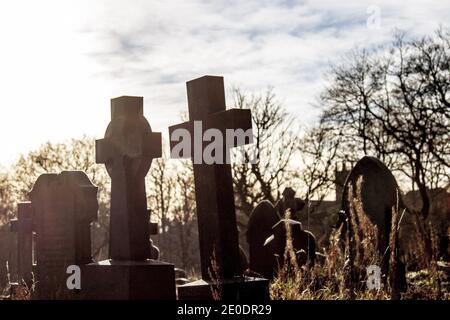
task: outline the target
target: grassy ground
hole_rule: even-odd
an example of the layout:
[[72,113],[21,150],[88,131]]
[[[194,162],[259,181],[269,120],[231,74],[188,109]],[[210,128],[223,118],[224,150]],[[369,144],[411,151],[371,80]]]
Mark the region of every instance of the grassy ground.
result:
[[412,299],[416,300],[423,299],[433,300],[442,299],[446,300],[450,299],[450,266],[447,266],[446,270],[436,270],[437,268],[421,269],[417,271],[407,272],[407,288],[405,292],[400,292],[398,297],[395,295],[389,281],[382,283],[379,289],[368,289],[366,275],[362,275],[359,282],[353,284],[349,284],[348,277],[348,268],[345,264],[344,258],[338,255],[337,256],[333,254],[327,256],[323,264],[317,264],[311,269],[303,267],[299,267],[291,261],[278,271],[278,275],[271,283],[270,288],[271,298],[275,300],[326,300],[367,299],[371,300],[376,299]]
[[[362,212],[360,204],[354,202],[352,216],[357,217],[359,221],[353,221],[353,225],[357,225],[359,229],[354,232],[354,248],[353,264],[349,260],[349,241],[343,242],[340,230],[335,230],[330,237],[330,243],[324,253],[325,257],[324,261],[320,261],[311,268],[298,266],[295,257],[290,238],[289,231],[284,259],[284,264],[270,285],[271,298],[277,300],[317,300],[360,299],[450,299],[450,264],[437,259],[437,244],[433,231],[429,229],[430,246],[427,251],[418,230],[414,236],[416,247],[412,248],[415,253],[413,260],[407,260],[402,257],[406,265],[406,274],[407,288],[401,290],[396,277],[396,262],[399,254],[397,232],[391,232],[391,238],[389,244],[392,249],[389,259],[390,263],[389,272],[381,282],[379,289],[369,289],[367,283],[368,277],[366,273],[367,266],[374,265],[381,265],[383,259],[377,251],[377,230]],[[393,230],[395,230],[398,217],[397,209],[393,209]]]
[[[418,231],[413,235],[415,247],[410,249],[415,253],[410,260],[405,259],[407,286],[406,290],[400,290],[395,273],[397,267],[395,262],[398,254],[397,245],[397,232],[391,232],[391,238],[389,244],[391,249],[389,273],[381,283],[379,289],[368,289],[367,283],[368,277],[366,273],[367,266],[374,265],[380,265],[383,259],[377,251],[377,230],[363,214],[361,204],[354,202],[352,209],[352,217],[357,217],[358,221],[351,221],[359,227],[354,233],[354,253],[351,264],[349,258],[349,241],[342,239],[341,230],[336,230],[331,234],[328,245],[324,252],[324,258],[316,263],[313,267],[298,266],[290,235],[290,231],[287,227],[287,241],[283,265],[270,285],[271,298],[275,300],[336,300],[359,299],[419,299],[446,300],[450,299],[450,264],[438,260],[436,241],[433,230],[427,230],[431,245],[427,247],[422,240],[423,236]],[[19,287],[14,297],[10,297],[10,291],[7,287],[0,293],[4,299],[30,299],[30,293],[29,288]],[[395,231],[398,219],[398,210],[393,209],[393,231]],[[212,277],[217,274],[217,270],[212,270]],[[220,297],[220,292],[214,296]]]

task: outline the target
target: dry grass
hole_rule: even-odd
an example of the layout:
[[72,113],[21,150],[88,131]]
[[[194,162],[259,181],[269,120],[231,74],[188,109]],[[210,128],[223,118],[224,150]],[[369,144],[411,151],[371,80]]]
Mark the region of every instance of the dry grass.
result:
[[[397,259],[400,254],[398,247],[398,237],[397,232],[392,232],[389,241],[390,255],[380,255],[378,248],[378,229],[364,214],[362,205],[350,190],[349,195],[351,215],[350,230],[353,234],[352,242],[341,237],[342,228],[335,230],[331,233],[329,244],[323,251],[325,257],[324,261],[317,261],[314,267],[298,266],[293,246],[290,226],[286,224],[287,238],[286,249],[283,257],[284,262],[277,272],[277,276],[270,282],[270,295],[273,300],[333,300],[354,299],[358,300],[401,299],[450,299],[450,266],[444,265],[438,261],[438,242],[436,233],[430,224],[423,226],[417,226],[412,237],[418,240],[411,242],[413,246],[407,249],[414,252],[414,256],[408,255],[405,263],[411,270],[406,274],[407,282],[407,291],[401,292],[396,277]],[[367,279],[366,268],[370,265],[381,265],[383,259],[389,259],[390,265],[390,273],[387,278],[382,281],[379,289],[369,290],[366,284]],[[219,301],[222,297],[222,289],[218,267],[214,256],[211,261],[210,276],[213,282],[212,293],[214,299]],[[11,296],[10,287],[3,289],[2,297],[8,299],[30,299],[33,287],[29,289],[25,286],[18,286]],[[398,205],[392,209],[392,231],[397,231],[400,219]],[[428,237],[431,241],[431,253],[427,250],[427,245],[421,240]],[[355,192],[360,192],[359,186]],[[425,229],[427,234],[423,234]]]
[[[428,300],[445,299],[450,299],[450,278],[447,272],[439,271],[435,268],[425,269],[415,272],[411,272],[407,273],[407,277],[408,287],[406,292],[400,293],[392,289],[391,280],[385,284],[382,281],[380,290],[369,290],[366,285],[367,278],[363,277],[357,284],[349,287],[347,279],[348,270],[345,257],[337,246],[333,248],[331,244],[329,249],[326,253],[326,258],[323,265],[316,265],[311,269],[301,267],[297,271],[291,266],[286,263],[272,282],[270,288],[271,298],[277,300],[339,300],[354,299],[358,300],[387,299],[397,298],[406,299],[424,299]],[[338,238],[338,233],[334,231],[333,238]],[[394,296],[399,293],[398,297]]]
[[[450,299],[450,280],[449,271],[438,270],[437,251],[437,237],[431,226],[428,226],[429,235],[432,240],[432,253],[428,255],[422,241],[416,241],[417,248],[409,248],[416,251],[417,261],[406,261],[406,265],[412,264],[421,266],[420,271],[407,273],[407,288],[405,292],[401,292],[396,274],[398,257],[400,253],[398,247],[398,232],[392,232],[389,241],[390,255],[386,257],[379,254],[378,247],[378,231],[363,212],[361,203],[350,193],[351,226],[360,226],[356,228],[350,228],[353,232],[353,241],[343,240],[340,235],[342,230],[334,230],[330,237],[329,246],[323,250],[326,258],[323,264],[316,264],[313,268],[299,267],[293,257],[295,257],[289,230],[284,260],[289,262],[284,263],[271,283],[270,288],[271,298],[277,300],[327,300],[350,299],[363,300],[382,299]],[[388,278],[381,282],[381,288],[369,290],[366,284],[367,280],[366,269],[369,265],[381,265],[383,259],[389,259],[390,266]],[[397,230],[400,217],[398,207],[392,209],[392,231]],[[412,236],[421,239],[421,235],[417,232]],[[290,226],[286,226],[288,231]]]
[[[340,238],[338,229],[331,234],[331,244],[325,252],[325,262],[322,264],[317,264],[312,268],[305,266],[300,267],[295,263],[286,263],[279,270],[277,275],[271,283],[270,288],[271,298],[277,300],[327,300],[350,299],[385,299],[389,297],[385,290],[373,291],[366,290],[366,284],[362,282],[352,286],[348,286],[349,268],[348,261],[345,254],[339,247]],[[293,250],[288,248],[285,250]]]
[[215,253],[215,250],[213,250],[213,254],[211,258],[211,264],[209,268],[208,269],[209,276],[212,282],[211,288],[211,292],[213,300],[218,301],[222,300],[222,286],[220,272]]
[[7,284],[3,290],[0,290],[0,300],[30,300],[35,287],[34,280],[34,275],[33,277],[31,286],[29,287],[23,279],[16,283],[12,283],[11,279],[11,275],[9,271],[9,265],[8,262],[6,266],[7,272]]

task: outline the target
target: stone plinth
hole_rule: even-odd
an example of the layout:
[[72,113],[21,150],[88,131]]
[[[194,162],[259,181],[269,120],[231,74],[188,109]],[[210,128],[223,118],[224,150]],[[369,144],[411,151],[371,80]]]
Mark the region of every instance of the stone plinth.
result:
[[248,277],[239,277],[241,278],[229,279],[225,279],[221,280],[220,284],[214,281],[200,280],[178,287],[178,300],[210,300],[219,299],[225,301],[251,301],[255,300],[260,301],[269,300],[270,298],[268,287],[269,283],[268,279]]
[[160,157],[162,152],[161,139],[161,134],[152,132],[150,125],[143,114],[143,98],[125,96],[111,100],[111,121],[105,133],[105,138],[96,141],[96,163],[104,163],[111,179],[111,199],[110,220],[109,259],[98,263],[92,263],[86,266],[82,287],[83,295],[89,299],[128,300],[174,300],[176,296],[174,265],[150,259],[158,256],[157,249],[153,246],[150,238],[151,230],[155,226],[150,223],[150,214],[147,208],[147,200],[145,182],[145,177],[149,170],[153,159]]
[[107,260],[96,263],[91,263],[85,267],[86,272],[82,282],[82,290],[86,292],[85,298],[95,300],[175,300],[175,283],[174,266],[171,264],[154,260],[138,261],[122,261]]

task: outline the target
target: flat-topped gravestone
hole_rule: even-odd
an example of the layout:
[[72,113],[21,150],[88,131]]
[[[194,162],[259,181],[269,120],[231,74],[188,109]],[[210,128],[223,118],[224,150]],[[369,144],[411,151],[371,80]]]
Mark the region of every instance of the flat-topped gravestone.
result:
[[29,195],[31,202],[36,233],[36,299],[64,299],[75,298],[75,292],[67,288],[67,266],[76,265],[82,268],[84,264],[92,262],[91,254],[90,227],[91,222],[97,219],[98,206],[97,199],[97,189],[83,171],[66,171],[59,174],[44,174],[39,177]]
[[[193,160],[198,225],[202,276],[202,280],[178,287],[178,295],[180,299],[208,299],[217,298],[217,292],[213,295],[215,284],[220,283],[220,298],[226,300],[253,299],[268,299],[268,281],[264,279],[248,278],[242,276],[243,272],[240,257],[231,168],[228,156],[213,163],[207,163],[201,159],[197,159],[206,147],[205,142],[200,145],[201,150],[196,150],[194,141]],[[200,78],[187,82],[187,90],[190,121],[169,128],[170,137],[178,129],[184,129],[189,131],[194,138],[198,133],[194,132],[200,120],[203,132],[210,129],[221,132],[224,138],[228,129],[245,131],[252,128],[252,123],[250,110],[234,109],[226,111],[223,77],[205,76]],[[230,145],[223,141],[223,156],[228,154],[228,148],[250,143],[245,139],[237,139]],[[171,148],[173,152],[174,142],[171,138]]]
[[153,159],[161,156],[161,134],[152,132],[150,125],[143,115],[143,97],[136,97],[124,96],[111,100],[111,121],[105,133],[105,138],[96,141],[96,162],[105,164],[111,180],[110,243],[109,260],[87,265],[84,283],[86,283],[85,296],[91,299],[176,299],[175,286],[174,265],[150,259],[157,254],[153,253],[150,238],[150,217],[148,213],[145,185],[145,177],[149,170]]
[[23,285],[25,284],[28,288],[31,287],[33,272],[33,262],[32,243],[33,233],[32,210],[30,202],[22,202],[18,203],[17,218],[10,221],[10,230],[17,233],[17,268],[18,284]]

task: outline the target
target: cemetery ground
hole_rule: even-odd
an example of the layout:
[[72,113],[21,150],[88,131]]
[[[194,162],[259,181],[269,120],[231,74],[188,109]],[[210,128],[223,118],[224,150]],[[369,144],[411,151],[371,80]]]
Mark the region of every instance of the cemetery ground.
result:
[[[231,109],[226,105],[224,78],[219,76],[202,76],[186,83],[188,116],[168,128],[170,141],[164,141],[162,133],[151,131],[151,117],[144,117],[144,97],[126,96],[111,99],[111,118],[102,139],[81,138],[64,143],[47,143],[21,157],[0,180],[0,289],[2,299],[41,300],[63,299],[90,300],[281,300],[450,300],[450,147],[448,132],[450,120],[450,69],[450,32],[439,30],[433,36],[407,41],[395,37],[387,57],[368,59],[366,50],[354,55],[352,63],[334,68],[331,83],[319,98],[323,105],[319,123],[300,131],[295,118],[285,111],[271,90],[255,98],[235,89]],[[186,137],[195,136],[198,122],[202,139],[177,144],[171,137],[174,132],[183,132]],[[229,143],[219,143],[228,131],[247,133],[245,138],[234,137]],[[230,153],[258,161],[238,162],[223,156]],[[66,268],[75,266],[74,286],[69,284]],[[169,152],[181,146],[195,152]]]
[[[334,230],[330,235],[329,245],[323,250],[324,258],[312,267],[299,266],[292,243],[292,238],[288,232],[287,245],[284,254],[285,265],[277,270],[276,275],[270,283],[270,299],[275,300],[346,300],[350,299],[363,300],[387,300],[392,298],[395,290],[390,281],[380,283],[380,288],[370,289],[364,274],[359,284],[349,284],[346,266],[346,258],[339,245],[339,230]],[[406,262],[411,270],[407,272],[407,290],[401,293],[401,299],[408,300],[450,300],[450,277],[449,264],[442,261],[434,260],[429,261],[429,257],[422,243],[416,242],[417,246],[411,249],[417,253],[413,261]],[[374,264],[379,263],[380,257],[374,247],[374,243],[364,240],[356,244],[360,253],[359,262],[362,265]],[[17,300],[31,300],[31,294],[35,287],[34,278],[29,286],[21,286],[12,299]],[[11,299],[10,288],[7,284],[2,290],[1,299]],[[368,234],[375,232],[373,224],[364,224],[360,227]],[[199,273],[192,272],[188,275],[189,281],[194,281],[202,277]],[[438,247],[433,247],[432,257],[438,256]],[[433,239],[433,243],[437,244],[437,239]],[[220,287],[220,279],[216,281]],[[420,237],[419,233],[414,236]]]
[[[343,266],[345,262],[341,252],[330,247],[324,262],[309,269],[299,267],[295,260],[291,260],[292,264],[279,270],[278,275],[270,282],[270,298],[274,300],[345,300],[349,299],[378,300],[390,299],[392,291],[390,287],[383,284],[379,290],[368,290],[367,285],[364,281],[354,289],[356,293],[352,296],[346,283]],[[434,262],[430,267],[407,272],[408,290],[402,294],[402,299],[411,300],[450,300],[450,272],[444,268],[442,263]],[[33,282],[30,287],[22,286],[12,299],[19,300],[31,300],[31,293],[34,289]],[[1,299],[10,300],[10,289],[7,284],[1,291]],[[188,278],[192,281],[199,278],[199,274],[190,274]],[[366,253],[374,252],[366,244],[362,244]],[[285,252],[288,259],[292,258],[292,247]],[[375,257],[366,256],[365,259],[373,261]],[[427,258],[419,256],[422,261]],[[337,238],[337,233],[331,236]],[[421,253],[422,248],[417,248]]]

